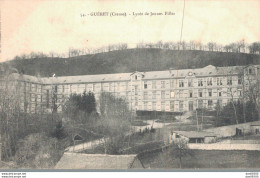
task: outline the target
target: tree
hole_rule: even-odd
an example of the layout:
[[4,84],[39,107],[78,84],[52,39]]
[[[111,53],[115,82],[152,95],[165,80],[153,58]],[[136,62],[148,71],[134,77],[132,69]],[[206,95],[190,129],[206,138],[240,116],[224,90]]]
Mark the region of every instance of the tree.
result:
[[[243,84],[245,89],[244,94],[245,99],[252,102],[254,105],[258,115],[258,119],[260,116],[260,71],[259,73],[260,69],[258,68],[257,68],[249,66],[249,68],[247,68],[243,71],[245,71],[244,75],[245,81],[243,81]],[[248,71],[251,70],[251,72]]]
[[208,49],[210,51],[214,51],[216,43],[212,42],[208,42],[210,43],[207,43]]
[[252,43],[252,44],[248,46],[249,50],[249,53],[256,54],[256,53],[260,54],[260,42],[256,42]]
[[83,121],[83,119],[86,121],[88,114],[89,116],[92,112],[96,112],[96,103],[94,93],[90,92],[86,93],[86,91],[84,91],[83,94],[77,94],[75,93],[70,95],[69,99],[65,103],[64,107],[65,113],[68,116],[66,117],[77,119],[75,120]]
[[245,52],[245,44],[244,40],[241,40],[237,42],[237,47],[239,54],[241,52]]
[[231,52],[232,47],[229,45],[225,45],[224,48],[225,51],[227,52]]
[[182,162],[183,158],[189,155],[190,156],[194,156],[194,153],[189,149],[187,144],[188,144],[187,140],[186,140],[182,138],[178,139],[177,139],[170,145],[169,150],[169,154],[170,154],[169,158],[174,157],[178,159],[179,159],[179,168],[182,168]]
[[100,114],[100,118],[101,118],[97,123],[96,128],[97,128],[96,132],[105,135],[105,141],[104,145],[105,149],[105,153],[107,153],[114,154],[119,153],[119,149],[121,148],[123,139],[121,139],[131,133],[131,126],[130,122],[131,118],[131,113],[127,104],[124,99],[120,98],[117,98],[110,93],[102,92],[100,96],[99,102]]
[[20,87],[13,74],[13,73],[18,71],[17,70],[11,66],[7,65],[4,65],[0,72],[0,122],[2,149],[2,158],[6,160],[7,160],[11,157],[12,157],[16,150],[16,142],[19,135],[18,130],[19,132],[19,117],[21,113],[20,106],[21,93],[19,91]]
[[94,93],[90,92],[90,90],[87,94],[86,91],[84,91],[81,99],[80,109],[86,113],[89,114],[96,111],[96,102],[95,98]]

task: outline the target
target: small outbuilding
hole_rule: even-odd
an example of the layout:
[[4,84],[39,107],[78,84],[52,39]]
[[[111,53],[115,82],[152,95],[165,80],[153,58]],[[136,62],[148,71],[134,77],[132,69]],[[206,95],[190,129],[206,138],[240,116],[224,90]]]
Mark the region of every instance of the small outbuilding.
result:
[[97,154],[89,154],[77,153],[65,152],[61,159],[60,160],[55,167],[55,169],[113,169],[117,170],[138,169],[144,169],[144,167],[142,163],[137,157],[137,155],[117,155]]
[[255,134],[260,134],[260,122],[255,122],[250,125],[251,129],[251,132]]
[[190,131],[176,131],[172,132],[172,141],[174,141],[178,139],[183,139],[187,141],[187,143],[212,143],[216,142],[216,135],[212,133],[206,132]]

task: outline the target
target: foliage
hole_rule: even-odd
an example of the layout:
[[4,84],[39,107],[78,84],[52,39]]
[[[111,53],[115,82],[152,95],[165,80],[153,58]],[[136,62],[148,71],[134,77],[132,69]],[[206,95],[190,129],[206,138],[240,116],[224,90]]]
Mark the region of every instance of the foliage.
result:
[[115,154],[119,152],[120,145],[123,143],[119,142],[123,140],[118,137],[122,136],[123,137],[127,135],[130,131],[131,127],[131,113],[128,108],[127,104],[123,99],[114,97],[112,94],[103,92],[100,96],[99,102],[100,114],[100,118],[96,123],[94,127],[95,131],[96,132],[105,136],[105,147],[106,153]]
[[193,151],[189,149],[187,145],[187,141],[184,139],[177,139],[170,145],[169,150],[170,157],[174,157],[178,159],[179,159],[179,165],[181,169],[182,167],[182,161],[183,157],[190,155],[188,156],[194,156]]
[[19,168],[51,168],[56,165],[56,164],[62,155],[64,148],[68,145],[64,145],[64,140],[59,142],[56,138],[52,138],[45,135],[45,134],[35,133],[37,134],[33,134],[29,135],[23,139],[19,140],[19,144],[18,149],[15,155],[15,160]]
[[[243,110],[246,110],[245,111],[245,116],[246,122],[250,122],[254,121],[259,120],[257,112],[255,108],[255,104],[253,102],[249,101],[245,103],[244,109],[243,108],[243,103],[239,102],[233,102],[237,112],[238,122],[239,123],[243,123],[244,121],[244,115]],[[234,118],[233,104],[230,102],[221,109],[220,108],[219,113],[217,121],[217,125],[220,126],[227,125],[236,124],[236,122]]]
[[75,94],[77,93],[71,94],[69,99],[65,104],[64,108],[64,112],[67,117],[72,118],[75,120],[79,120],[81,121],[87,118],[91,113],[96,111],[96,103],[94,94],[91,92],[86,93],[86,91],[84,91],[83,94]]

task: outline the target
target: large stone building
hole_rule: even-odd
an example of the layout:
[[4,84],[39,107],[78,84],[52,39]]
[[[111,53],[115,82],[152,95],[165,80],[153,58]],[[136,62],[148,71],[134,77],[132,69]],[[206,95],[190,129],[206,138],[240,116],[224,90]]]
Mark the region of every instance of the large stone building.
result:
[[[260,65],[217,67],[210,65],[203,68],[193,69],[172,70],[143,72],[124,73],[93,75],[74,76],[50,77],[39,77],[17,74],[9,75],[7,81],[19,95],[20,108],[24,111],[33,113],[38,112],[51,112],[53,101],[56,103],[58,113],[62,110],[64,103],[72,93],[93,92],[98,103],[100,92],[108,92],[112,93],[117,97],[125,98],[129,105],[129,108],[135,111],[159,111],[176,112],[191,111],[200,108],[214,109],[218,102],[219,106],[225,106],[231,100],[238,100],[242,99],[248,89],[253,83],[257,83],[259,88]],[[5,88],[2,82],[2,88]]]

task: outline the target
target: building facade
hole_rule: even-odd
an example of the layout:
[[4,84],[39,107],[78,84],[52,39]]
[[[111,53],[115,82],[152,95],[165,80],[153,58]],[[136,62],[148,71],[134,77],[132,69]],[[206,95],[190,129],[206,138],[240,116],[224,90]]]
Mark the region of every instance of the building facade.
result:
[[[98,104],[100,92],[109,92],[117,97],[124,98],[128,104],[130,109],[134,111],[155,111],[178,112],[192,111],[198,108],[203,108],[214,109],[217,105],[221,107],[225,105],[232,100],[235,101],[243,99],[250,86],[257,84],[259,88],[260,69],[260,65],[237,66],[223,67],[217,67],[210,65],[203,68],[191,69],[172,70],[144,72],[123,73],[94,75],[73,76],[51,77],[39,77],[17,74],[10,75],[8,81],[19,96],[20,108],[25,112],[35,113],[40,112],[51,112],[53,108],[53,103],[56,103],[56,109],[58,112],[62,111],[63,105],[72,93],[94,92]],[[2,80],[2,90],[4,87],[4,80]]]

